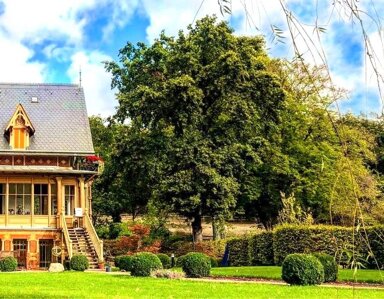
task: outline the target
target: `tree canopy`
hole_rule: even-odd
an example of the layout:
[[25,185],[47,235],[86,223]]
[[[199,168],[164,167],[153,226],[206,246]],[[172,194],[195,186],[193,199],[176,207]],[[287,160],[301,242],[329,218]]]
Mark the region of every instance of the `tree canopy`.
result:
[[307,66],[304,72],[302,64],[271,59],[267,55],[262,37],[235,36],[226,22],[219,22],[213,17],[206,17],[184,31],[180,31],[177,37],[170,37],[162,33],[152,45],[127,43],[119,52],[119,61],[106,63],[106,68],[112,75],[112,86],[117,88],[119,105],[116,112],[111,154],[101,184],[104,194],[110,194],[110,207],[117,205],[120,211],[134,212],[138,207],[144,208],[149,204],[159,210],[172,211],[191,219],[195,240],[201,240],[203,216],[210,216],[216,228],[234,214],[256,218],[267,227],[276,223],[282,206],[282,193],[296,202],[307,213],[312,213],[316,222],[329,222],[334,218],[341,223],[349,223],[356,218],[348,216],[356,200],[366,202],[365,214],[382,203],[379,193],[380,175],[373,172],[377,143],[375,127],[349,117],[338,117],[329,109],[330,101],[327,95],[332,91],[321,68]]

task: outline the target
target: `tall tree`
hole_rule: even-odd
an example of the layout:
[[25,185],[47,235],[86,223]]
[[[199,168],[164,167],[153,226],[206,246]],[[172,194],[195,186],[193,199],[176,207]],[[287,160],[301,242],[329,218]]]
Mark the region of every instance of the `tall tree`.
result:
[[[116,117],[122,124],[130,119],[132,132],[137,135],[145,134],[148,139],[156,141],[157,147],[146,148],[146,155],[151,158],[160,170],[156,182],[152,187],[151,197],[153,202],[169,205],[177,212],[191,219],[194,236],[197,241],[202,239],[202,217],[206,215],[219,221],[229,216],[236,203],[236,199],[240,191],[239,182],[257,166],[262,164],[259,153],[261,148],[270,146],[275,138],[280,139],[279,126],[280,114],[284,107],[284,93],[272,74],[266,70],[265,63],[269,60],[265,52],[262,37],[236,37],[225,22],[217,23],[215,18],[207,17],[188,28],[188,32],[180,31],[177,38],[169,37],[163,34],[150,46],[140,43],[135,46],[129,43],[119,52],[119,62],[108,62],[105,68],[113,74],[112,86],[119,89],[118,97],[119,105]],[[136,155],[138,148],[131,148],[127,155]]]

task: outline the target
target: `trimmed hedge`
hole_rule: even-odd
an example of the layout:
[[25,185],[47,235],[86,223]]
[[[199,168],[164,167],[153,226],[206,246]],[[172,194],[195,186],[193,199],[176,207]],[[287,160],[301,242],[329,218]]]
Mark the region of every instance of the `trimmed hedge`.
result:
[[[283,225],[274,230],[273,242],[274,258],[275,264],[280,265],[287,255],[295,253],[308,253],[317,252],[326,253],[332,256],[335,256],[338,263],[342,263],[342,257],[343,253],[349,250],[353,250],[352,246],[353,234],[353,229],[348,227],[328,226],[323,225],[307,226]],[[355,250],[358,250],[359,246],[355,246]]]
[[255,235],[249,238],[249,254],[251,265],[274,265],[273,239],[273,231],[266,231]]
[[115,258],[115,266],[119,268],[121,270],[127,271],[131,271],[132,268],[132,264],[133,256],[125,255],[121,256],[119,256]]
[[185,272],[187,277],[199,278],[200,277],[206,277],[210,275],[211,263],[210,257],[204,254],[195,252],[191,252],[191,253],[186,254],[184,259],[182,268],[184,272]]
[[[349,266],[352,261],[351,259],[352,253],[357,257],[359,262],[365,263],[364,266],[374,268],[384,268],[384,262],[384,228],[383,224],[382,226],[367,227],[364,231],[361,227],[359,231],[351,227],[346,227],[319,225],[310,226],[290,225],[277,226],[272,232],[264,232],[251,237],[234,239],[227,242],[229,250],[229,265],[234,266],[261,265],[281,265],[287,255],[295,253],[310,253],[314,252],[325,253],[335,257],[336,263],[345,266]],[[366,246],[368,237],[371,250]]]
[[5,257],[0,260],[0,271],[5,272],[7,272],[16,271],[17,267],[17,260],[13,257]]
[[89,266],[89,262],[86,256],[82,255],[75,255],[71,257],[70,263],[71,269],[77,271],[85,271]]
[[334,257],[331,256],[327,254],[321,253],[314,253],[313,255],[320,261],[323,266],[324,270],[324,282],[333,282],[337,280],[338,274],[338,266],[334,258]]
[[160,260],[164,269],[168,269],[171,268],[171,259],[168,255],[161,253],[156,254],[157,256]]
[[249,242],[248,238],[239,238],[235,239],[227,241],[229,253],[229,265],[232,266],[246,266],[250,265],[250,259],[248,247],[249,246]]
[[141,252],[134,255],[133,254],[131,273],[132,276],[150,276],[151,272],[155,270],[162,269],[162,265],[160,260],[155,254],[147,252]]
[[286,282],[292,285],[310,285],[321,284],[324,280],[324,270],[323,266],[319,260],[315,256],[308,254],[289,254],[284,260],[282,264],[282,279]]

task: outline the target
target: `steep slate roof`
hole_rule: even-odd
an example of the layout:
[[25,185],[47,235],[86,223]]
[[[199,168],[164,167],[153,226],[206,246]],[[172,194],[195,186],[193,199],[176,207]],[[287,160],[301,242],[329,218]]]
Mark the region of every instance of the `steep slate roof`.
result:
[[[94,153],[92,140],[83,89],[77,85],[67,84],[10,84],[0,83],[0,152],[20,152],[11,149],[3,133],[18,104],[22,104],[35,129],[35,133],[30,139],[30,147],[23,152],[55,153],[86,154]],[[32,97],[37,97],[38,101],[37,104],[31,101]]]

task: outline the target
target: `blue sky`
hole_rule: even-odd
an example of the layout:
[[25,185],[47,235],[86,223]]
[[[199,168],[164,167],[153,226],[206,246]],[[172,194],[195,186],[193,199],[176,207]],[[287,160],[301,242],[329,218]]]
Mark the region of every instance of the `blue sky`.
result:
[[[128,41],[132,42],[143,41],[150,44],[163,29],[169,35],[175,35],[179,29],[185,29],[194,19],[213,14],[230,22],[238,35],[265,35],[270,56],[292,59],[294,53],[287,29],[287,23],[279,0],[232,0],[232,15],[221,16],[216,0],[33,0],[0,0],[0,45],[2,53],[0,57],[0,81],[13,82],[78,83],[80,67],[82,71],[82,83],[86,96],[89,114],[112,115],[117,104],[114,95],[115,91],[110,90],[110,75],[104,71],[103,61],[116,59],[119,50]],[[304,25],[303,29],[314,41],[315,46],[323,45],[325,56],[309,54],[315,52],[312,46],[308,47],[306,40],[298,37],[294,41],[309,63],[322,63],[326,59],[334,83],[349,91],[349,98],[338,103],[343,112],[352,111],[357,114],[362,113],[381,113],[381,102],[373,70],[367,62],[363,41],[358,23],[353,23],[347,12],[340,7],[329,5],[331,1],[299,0],[282,1]],[[381,25],[379,17],[375,17],[378,24],[368,18],[364,19],[370,43],[375,51],[378,72],[383,75],[384,51],[382,42],[383,32],[378,29]],[[373,14],[384,10],[384,1],[362,0],[358,2],[361,9]],[[284,44],[272,41],[271,24],[281,28],[286,36]],[[321,35],[321,42],[316,40],[312,24],[316,21],[327,30]]]

